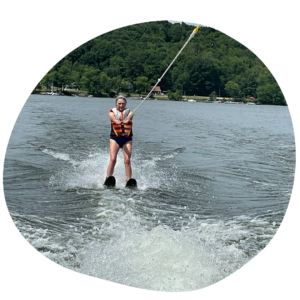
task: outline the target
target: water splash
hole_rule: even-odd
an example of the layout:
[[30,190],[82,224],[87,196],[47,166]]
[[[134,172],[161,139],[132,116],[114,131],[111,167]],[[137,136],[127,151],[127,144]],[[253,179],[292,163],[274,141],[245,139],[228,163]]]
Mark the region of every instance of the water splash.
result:
[[202,226],[198,223],[193,229],[186,228],[176,231],[165,225],[158,225],[150,229],[139,225],[137,218],[131,215],[126,215],[122,224],[114,224],[114,230],[119,232],[116,236],[105,243],[99,243],[95,242],[87,247],[81,255],[81,265],[78,271],[92,276],[135,287],[161,291],[186,291],[198,289],[212,284],[222,279],[238,269],[248,260],[245,254],[233,245],[224,246],[218,237],[214,227],[219,225]]
[[[43,149],[42,152],[60,160],[63,160],[70,163],[70,165],[62,165],[61,169],[51,176],[50,181],[50,186],[57,186],[63,189],[83,188],[86,189],[103,189],[103,183],[106,176],[106,172],[109,161],[109,152],[100,148],[97,152],[87,154],[82,160],[77,160],[68,154],[50,149]],[[149,188],[157,188],[163,183],[167,182],[166,175],[172,183],[176,178],[176,174],[172,173],[173,177],[167,176],[166,171],[158,167],[157,161],[165,160],[170,158],[179,153],[177,152],[163,155],[148,159],[142,159],[137,150],[133,155],[132,162],[133,176],[137,181],[139,190],[145,190]],[[123,160],[123,154],[120,150],[116,164],[114,174],[117,180],[116,187],[119,188],[124,188],[126,183],[125,170]]]

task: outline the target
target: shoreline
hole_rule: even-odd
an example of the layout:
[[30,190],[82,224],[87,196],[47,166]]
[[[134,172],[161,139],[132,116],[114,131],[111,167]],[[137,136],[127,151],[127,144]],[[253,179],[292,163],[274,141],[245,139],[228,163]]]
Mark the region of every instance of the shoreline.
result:
[[[217,97],[218,100],[209,100],[209,97],[201,96],[186,96],[187,98],[180,100],[171,100],[166,97],[168,96],[162,97],[163,96],[159,96],[155,98],[148,98],[147,101],[164,101],[185,102],[189,102],[194,103],[192,102],[205,103],[212,103],[227,104],[231,104],[260,105],[271,105],[273,104],[263,104],[257,103],[253,101],[248,101],[244,102],[238,101],[232,101],[233,99],[232,98],[222,97]],[[92,98],[100,98],[113,99],[116,97],[102,96],[94,96],[90,94],[86,93],[82,93],[74,94],[67,95],[59,93],[43,92],[39,92],[35,93],[31,93],[31,95],[53,96],[70,97]],[[126,98],[129,100],[144,100],[143,98],[132,96],[130,96]],[[273,105],[275,106],[283,106],[281,105]]]

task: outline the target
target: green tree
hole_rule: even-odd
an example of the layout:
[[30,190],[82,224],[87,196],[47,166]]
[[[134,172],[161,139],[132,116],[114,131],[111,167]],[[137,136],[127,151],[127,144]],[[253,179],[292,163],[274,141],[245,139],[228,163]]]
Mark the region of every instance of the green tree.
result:
[[268,84],[261,86],[258,87],[257,91],[258,101],[263,104],[283,105],[287,105],[287,104],[282,92],[277,83],[272,83],[274,84]]
[[211,101],[216,100],[217,93],[214,91],[209,95],[209,97]]
[[285,105],[287,104],[283,94],[280,88],[275,79],[269,70],[265,67],[261,71],[259,75],[258,82],[257,94],[258,100],[261,103],[266,104],[281,105]]
[[168,99],[171,100],[178,101],[182,100],[182,96],[180,92],[181,91],[177,91],[174,93],[170,91],[168,93]]
[[120,91],[119,92],[121,91],[127,94],[129,92],[130,82],[126,79],[122,79],[119,86],[120,87]]
[[236,82],[232,81],[228,81],[225,86],[225,90],[229,96],[235,99],[239,97],[240,91],[239,85]]
[[256,98],[257,96],[256,92],[258,85],[257,76],[257,72],[256,74],[255,70],[249,69],[244,74],[244,75],[241,80],[241,89],[243,93],[243,95],[247,97],[251,97],[251,96]]
[[144,74],[144,56],[142,52],[138,50],[134,50],[128,54],[125,60],[125,76],[130,79],[131,83],[132,82],[138,77],[143,75],[141,74]]
[[47,89],[52,89],[50,88],[56,84],[57,75],[57,71],[53,70],[52,71],[45,75],[41,81],[41,85],[44,86],[46,86]]
[[57,73],[57,78],[56,83],[60,86],[62,86],[62,89],[63,91],[66,85],[71,85],[75,80],[74,74],[72,72],[72,65],[71,61],[67,60],[65,60],[62,65],[59,69]]
[[139,78],[138,76],[134,82],[136,88],[136,92],[139,93],[147,92],[146,91],[147,87],[149,86],[149,82],[147,77],[143,76],[139,76]]
[[189,79],[187,87],[188,92],[191,94],[206,95],[209,91],[209,93],[215,89],[215,85],[213,80],[215,72],[213,61],[210,57],[192,57],[187,60],[185,64],[185,71]]
[[114,77],[110,79],[110,90],[114,91],[116,94],[120,94],[119,93],[121,89],[121,86],[122,80],[121,76],[116,76],[118,77]]
[[80,80],[80,85],[84,88],[90,93],[95,94],[100,93],[101,88],[100,81],[100,71],[97,69],[91,66],[89,67],[85,67],[85,71]]
[[105,72],[101,72],[100,75],[100,84],[101,88],[105,93],[109,93],[110,91],[110,79]]

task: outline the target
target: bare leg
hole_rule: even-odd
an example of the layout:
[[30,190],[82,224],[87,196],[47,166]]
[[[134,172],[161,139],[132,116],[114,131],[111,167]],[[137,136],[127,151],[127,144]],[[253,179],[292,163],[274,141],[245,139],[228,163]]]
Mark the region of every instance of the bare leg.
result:
[[110,139],[110,160],[107,171],[107,177],[112,176],[114,172],[114,168],[117,160],[117,155],[120,147],[119,146],[114,140]]
[[128,182],[129,178],[130,180],[132,175],[131,162],[132,144],[132,141],[129,141],[124,145],[122,149],[123,149],[124,160],[125,168],[126,179]]

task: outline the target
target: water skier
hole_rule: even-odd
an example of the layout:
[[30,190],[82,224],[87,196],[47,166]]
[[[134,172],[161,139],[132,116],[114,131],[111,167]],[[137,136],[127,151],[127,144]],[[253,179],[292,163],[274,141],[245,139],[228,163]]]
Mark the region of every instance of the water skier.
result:
[[127,102],[126,96],[120,95],[116,98],[116,107],[111,109],[109,113],[109,118],[111,122],[110,143],[110,161],[107,170],[107,178],[113,175],[119,149],[122,148],[124,157],[126,179],[127,183],[131,178],[132,174],[131,164],[132,144],[132,126],[133,112],[130,111],[130,109],[126,108]]

